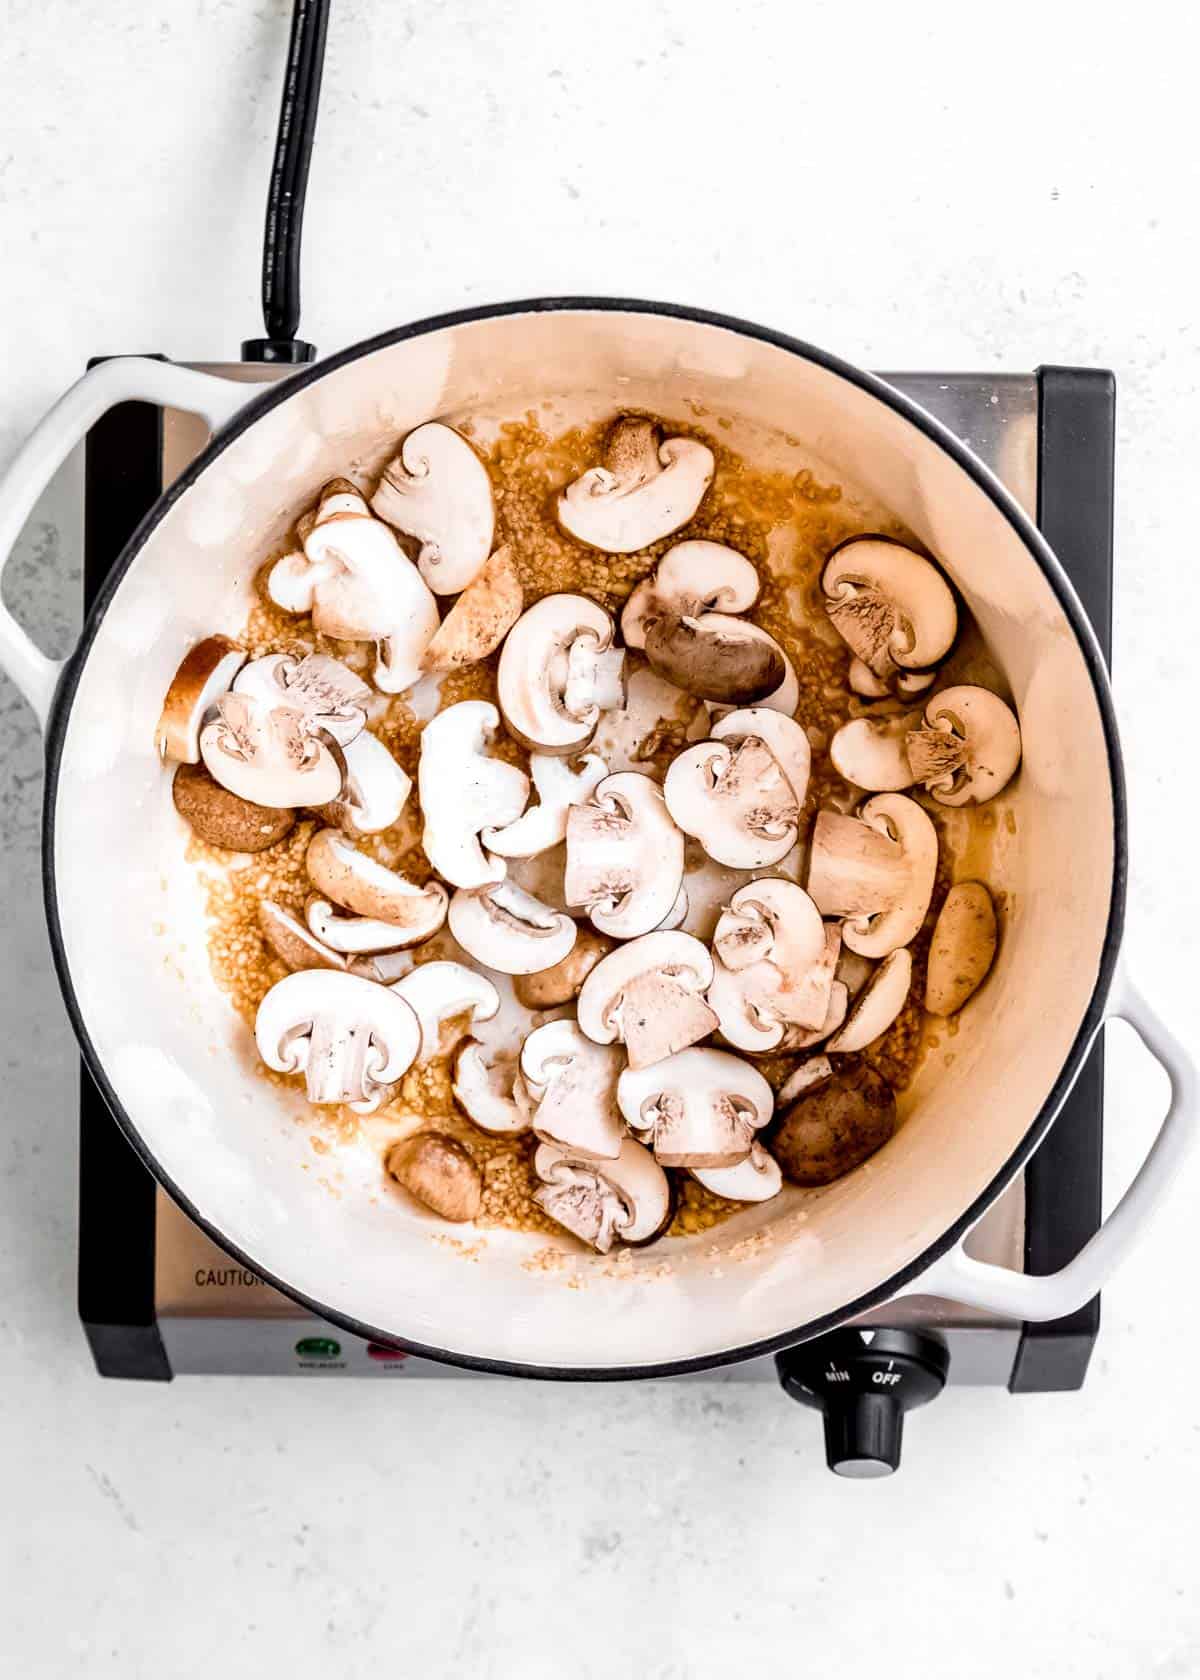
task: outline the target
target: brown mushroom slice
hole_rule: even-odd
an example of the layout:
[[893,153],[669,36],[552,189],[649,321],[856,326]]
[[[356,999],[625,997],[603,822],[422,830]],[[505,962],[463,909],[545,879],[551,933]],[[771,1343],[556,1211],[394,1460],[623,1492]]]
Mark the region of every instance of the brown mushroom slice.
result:
[[674,907],[684,878],[684,836],[669,814],[662,792],[650,778],[635,772],[619,772],[600,781],[588,803],[569,808],[566,835],[567,857],[564,888],[567,905],[584,908],[596,930],[620,939],[636,938],[658,928]]
[[831,551],[821,578],[829,618],[850,649],[877,678],[888,680],[896,669],[921,670],[936,664],[948,653],[957,632],[957,611],[951,587],[933,563],[914,550],[890,538],[875,535],[850,538]]
[[485,658],[497,648],[520,616],[524,605],[523,589],[509,547],[505,545],[496,550],[453,605],[424,651],[420,667],[427,672],[439,672],[464,668]]
[[257,903],[257,917],[259,928],[265,942],[274,954],[292,971],[320,968],[339,970],[346,968],[346,958],[326,945],[312,934],[297,917],[272,901],[263,899]]
[[576,1151],[543,1142],[534,1155],[534,1170],[542,1184],[532,1198],[548,1217],[601,1254],[607,1254],[618,1241],[629,1247],[649,1245],[668,1230],[674,1212],[670,1181],[648,1149],[626,1136],[615,1159],[602,1161],[585,1158]]
[[841,726],[830,740],[829,755],[834,767],[844,779],[856,786],[869,791],[901,791],[910,787],[917,778],[909,761],[905,745],[921,713],[910,713],[881,719],[857,718]]
[[984,803],[999,794],[1015,774],[1021,758],[1021,740],[1018,722],[1010,707],[991,691],[978,686],[964,685],[943,690],[925,707],[925,727],[909,733],[906,751],[916,779],[941,804],[952,807]]
[[429,588],[441,595],[463,592],[484,566],[491,550],[495,519],[493,494],[488,468],[468,440],[454,428],[438,421],[429,421],[408,432],[398,453],[385,467],[370,507],[380,519],[421,543],[416,565]]
[[743,619],[718,613],[705,613],[699,616],[666,614],[647,625],[645,656],[656,673],[693,695],[717,703],[744,706],[763,699],[782,685],[788,672],[783,653],[771,637]]
[[619,1050],[593,1042],[572,1020],[554,1020],[536,1029],[524,1040],[519,1065],[527,1089],[536,1104],[532,1120],[533,1129],[541,1140],[565,1145],[586,1158],[615,1158],[620,1152],[622,1129],[616,1101],[617,1082],[622,1059]]
[[865,1063],[844,1071],[839,1071],[802,1094],[782,1114],[768,1144],[788,1180],[805,1187],[819,1187],[834,1182],[860,1166],[890,1139],[896,1126],[895,1098],[890,1086]]
[[521,1076],[516,1057],[499,1057],[489,1060],[484,1046],[477,1039],[469,1038],[459,1047],[454,1061],[452,1091],[456,1100],[476,1126],[492,1135],[516,1135],[530,1128],[535,1105]]
[[780,1192],[782,1185],[782,1173],[778,1164],[766,1149],[756,1140],[752,1143],[750,1154],[741,1162],[733,1166],[721,1168],[692,1168],[692,1175],[707,1191],[726,1199],[748,1203],[759,1203],[770,1199]]
[[263,806],[240,797],[219,784],[201,764],[180,763],[172,780],[172,798],[176,809],[200,841],[218,849],[253,854],[264,851],[282,841],[294,828],[296,821],[294,809]]
[[465,1223],[476,1219],[482,1205],[482,1174],[469,1149],[448,1134],[432,1131],[422,1131],[400,1140],[391,1146],[385,1157],[385,1169],[390,1177],[426,1208],[449,1222]]
[[843,940],[850,950],[867,957],[882,958],[913,940],[922,925],[930,903],[938,862],[938,837],[929,816],[915,801],[898,792],[877,794],[862,806],[858,819],[822,810],[814,826],[807,888],[823,915],[843,919]]
[[680,931],[653,932],[619,947],[597,963],[582,985],[576,1006],[579,1026],[596,1044],[624,1043],[631,1068],[644,1068],[698,1042],[715,1030],[719,1020],[702,995],[713,981],[713,960],[703,943]]
[[717,1049],[689,1048],[647,1068],[626,1068],[618,1080],[617,1099],[622,1115],[632,1131],[647,1136],[660,1165],[694,1168],[729,1167],[749,1157],[756,1132],[769,1122],[775,1102],[771,1088],[761,1073],[739,1057]]
[[701,742],[678,755],[668,770],[662,791],[671,817],[681,830],[699,840],[706,853],[717,862],[741,870],[778,863],[797,842],[800,808],[792,785],[776,757],[760,737],[751,735],[735,746],[723,741]]
[[589,469],[559,495],[556,512],[560,526],[579,541],[609,553],[634,553],[678,529],[693,517],[711,482],[716,465],[712,450],[696,440],[680,436],[663,439],[660,426],[645,417],[621,416],[609,430],[603,446],[602,465]]
[[944,1017],[957,1013],[975,992],[992,967],[997,947],[997,922],[992,898],[986,886],[979,881],[967,881],[952,886],[936,921],[929,953],[924,1007],[932,1014]]
[[537,1011],[553,1008],[572,1002],[578,995],[584,981],[601,960],[615,949],[615,941],[587,927],[580,927],[572,950],[557,963],[531,974],[517,976],[514,981],[514,992],[518,1002],[527,1008]]
[[248,658],[245,651],[224,635],[213,635],[204,639],[189,650],[177,669],[166,694],[155,734],[155,747],[161,759],[191,764],[200,762],[199,736],[201,727],[218,699],[231,688],[235,677]]
[[735,615],[751,608],[758,597],[761,585],[756,568],[745,556],[724,544],[702,540],[691,540],[675,544],[664,553],[653,573],[635,587],[622,610],[620,623],[623,638],[628,648],[643,649],[648,625],[666,612],[681,616],[715,612]]
[[884,1034],[899,1016],[907,1001],[912,981],[912,956],[908,948],[900,948],[890,953],[880,964],[871,980],[855,1001],[844,1026],[826,1041],[825,1049],[830,1053],[845,1054],[863,1050]]
[[[446,918],[447,894],[440,882],[430,880],[423,888],[412,883],[403,876],[360,852],[335,829],[319,830],[310,841],[306,855],[306,869],[313,884],[326,899],[357,916],[393,925],[396,930],[395,947],[430,937]],[[310,915],[309,926],[317,931]]]

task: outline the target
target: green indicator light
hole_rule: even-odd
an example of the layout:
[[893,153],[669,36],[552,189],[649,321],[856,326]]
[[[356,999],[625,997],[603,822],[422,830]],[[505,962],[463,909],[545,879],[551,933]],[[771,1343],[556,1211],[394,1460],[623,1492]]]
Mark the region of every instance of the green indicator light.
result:
[[337,1359],[341,1351],[339,1343],[331,1338],[323,1337],[306,1337],[295,1343],[295,1353],[298,1357],[314,1359]]

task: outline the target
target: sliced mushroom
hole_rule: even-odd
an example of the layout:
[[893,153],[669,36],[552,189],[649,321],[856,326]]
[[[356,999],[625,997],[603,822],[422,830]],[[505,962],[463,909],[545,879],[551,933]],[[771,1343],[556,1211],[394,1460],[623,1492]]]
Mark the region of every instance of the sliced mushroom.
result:
[[268,654],[244,664],[232,685],[233,692],[246,695],[267,708],[283,705],[300,712],[310,733],[328,735],[345,749],[365,727],[366,707],[372,695],[369,686],[349,667],[325,654],[309,652],[300,657],[285,653]]
[[577,594],[546,595],[523,613],[503,644],[497,678],[498,702],[509,732],[530,750],[561,755],[580,751],[592,737],[602,712],[622,704],[624,651],[612,647],[614,627],[611,616],[593,600]]
[[519,1067],[529,1093],[537,1103],[531,1125],[541,1141],[561,1144],[590,1159],[616,1158],[620,1152],[622,1129],[616,1102],[616,1087],[622,1059],[618,1050],[595,1044],[570,1020],[556,1020],[534,1030],[524,1041]]
[[835,548],[826,562],[821,581],[831,622],[856,656],[881,680],[889,680],[897,668],[920,671],[937,663],[948,653],[957,632],[957,612],[953,595],[944,577],[928,559],[893,539],[877,536],[854,537]]
[[673,909],[683,880],[684,836],[672,820],[661,791],[648,777],[634,772],[620,772],[599,783],[589,803],[572,806],[568,813],[565,889],[568,906],[585,907],[595,928],[620,939],[634,938],[657,928]]
[[422,654],[440,625],[435,600],[421,576],[404,553],[388,525],[372,517],[360,492],[347,480],[334,480],[324,488],[315,516],[301,522],[303,552],[284,557],[271,568],[266,585],[271,599],[287,612],[311,614],[315,629],[338,640],[375,642],[377,649],[374,683],[386,693],[399,693],[411,686],[419,677]]
[[443,1027],[447,1021],[458,1021],[464,1033],[468,1022],[491,1020],[500,1010],[500,995],[492,982],[461,963],[450,961],[433,961],[421,964],[395,983],[391,989],[405,1000],[416,1013],[421,1032],[418,1060],[425,1061],[445,1051]]
[[807,795],[811,765],[811,747],[805,730],[794,718],[781,711],[763,705],[730,711],[712,723],[710,731],[712,739],[738,744],[753,739],[761,741],[775,758],[792,790],[797,806],[802,808]]
[[851,658],[848,674],[848,684],[852,692],[868,700],[882,699],[892,696],[901,699],[910,699],[926,691],[938,679],[936,670],[911,672],[897,669],[887,681],[878,678],[864,662],[855,656]]
[[714,978],[712,957],[704,945],[687,933],[663,930],[635,939],[613,951],[594,967],[580,990],[577,1006],[578,1025],[597,1044],[624,1043],[631,1068],[642,1068],[693,1045],[716,1029],[717,1017],[702,996]]
[[392,991],[347,973],[309,971],[290,974],[273,986],[260,1003],[255,1022],[256,1043],[263,1061],[276,1072],[305,1075],[308,1100],[315,1105],[346,1104],[360,1114],[376,1109],[387,1090],[411,1067],[420,1043],[420,1027],[413,1009]]
[[901,791],[911,786],[916,779],[906,751],[906,743],[921,714],[911,713],[876,719],[866,717],[854,719],[838,728],[830,741],[829,754],[835,769],[844,779],[861,788],[871,791]]
[[799,1065],[788,1077],[776,1093],[776,1108],[782,1110],[803,1094],[813,1089],[833,1076],[834,1068],[826,1055],[821,1054],[811,1057]]
[[574,1000],[587,977],[600,961],[614,949],[614,941],[588,927],[580,927],[571,951],[555,965],[514,979],[514,992],[519,1003],[534,1011],[558,1007]]
[[505,545],[495,551],[453,605],[425,650],[421,669],[431,672],[459,669],[478,662],[495,650],[521,615],[524,601],[523,589],[509,547]]
[[895,1097],[887,1083],[865,1063],[839,1072],[805,1092],[783,1112],[769,1144],[787,1179],[806,1187],[824,1186],[848,1174],[875,1153],[892,1136],[896,1122]]
[[[305,917],[312,935],[330,948],[353,957],[373,957],[422,943],[436,932],[445,916],[445,902],[429,901],[428,920],[403,928],[384,919],[340,914],[337,907],[318,895],[310,895],[305,904]],[[376,972],[364,970],[368,977],[375,978]]]
[[449,931],[468,954],[487,967],[509,975],[532,974],[560,963],[569,953],[576,940],[576,925],[569,915],[558,913],[508,880],[472,889],[459,889],[451,899],[449,910]]
[[563,757],[534,753],[530,757],[530,775],[539,801],[506,827],[485,829],[481,837],[488,851],[504,857],[530,857],[560,844],[566,836],[568,814],[571,807],[587,800],[608,772],[604,761],[594,754],[585,754],[576,767]]
[[257,903],[257,917],[259,928],[265,942],[275,955],[292,971],[315,969],[343,970],[346,966],[346,959],[319,940],[292,914],[272,901],[263,899]]
[[397,822],[411,792],[412,781],[382,741],[365,730],[342,748],[344,769],[342,790],[339,798],[322,808],[319,814],[330,824],[337,824],[351,834],[358,835],[380,833]]
[[389,986],[411,971],[415,963],[412,948],[399,949],[368,953],[350,957],[348,961],[348,971],[355,975]]
[[760,592],[760,580],[754,565],[737,551],[721,543],[693,539],[674,545],[664,553],[653,573],[638,584],[629,597],[621,613],[621,631],[627,647],[644,649],[647,626],[665,613],[680,617],[713,612],[736,615],[752,607]]
[[788,1054],[812,1048],[822,1044],[842,1025],[848,1012],[850,999],[849,987],[842,981],[835,978],[831,984],[829,1003],[824,1021],[818,1029],[811,1030],[792,1025],[786,1026],[779,1042],[773,1047],[776,1054]]
[[865,802],[857,818],[822,810],[814,826],[807,888],[823,915],[844,919],[843,940],[850,950],[867,957],[881,958],[913,940],[923,923],[931,899],[938,861],[938,837],[929,816],[915,801],[900,793],[883,793]]
[[901,1013],[908,998],[912,980],[912,956],[906,947],[891,952],[881,963],[867,986],[858,996],[843,1027],[826,1041],[826,1050],[831,1053],[844,1054],[863,1050],[886,1032]]
[[662,678],[634,654],[628,673],[625,702],[621,708],[603,714],[590,746],[609,766],[612,772],[637,771],[661,781],[671,758],[691,741],[709,734],[707,711],[703,702]]
[[237,644],[223,635],[214,635],[204,639],[189,650],[177,669],[166,694],[155,734],[156,749],[162,758],[195,765],[200,759],[199,737],[201,726],[220,697],[230,689],[247,656]]
[[656,1240],[670,1226],[673,1211],[670,1181],[649,1151],[629,1137],[624,1139],[615,1160],[591,1161],[574,1151],[544,1142],[535,1153],[534,1169],[543,1186],[534,1192],[534,1200],[549,1217],[600,1254],[607,1254],[616,1240],[628,1246],[644,1246]]
[[994,906],[988,888],[979,881],[967,881],[951,886],[935,924],[929,953],[924,1007],[932,1014],[945,1017],[957,1013],[974,993],[990,970],[997,950],[997,924]]
[[265,850],[283,840],[295,827],[296,817],[292,809],[267,807],[240,797],[220,785],[201,764],[180,763],[172,780],[172,796],[175,807],[200,841],[219,849],[254,854]]
[[514,1135],[530,1129],[535,1104],[524,1083],[515,1057],[488,1060],[485,1048],[478,1040],[468,1039],[458,1050],[455,1060],[452,1088],[454,1097],[475,1125],[492,1135]]
[[1002,699],[983,687],[964,685],[942,691],[925,708],[925,727],[908,734],[907,750],[914,777],[943,805],[954,807],[983,803],[1000,793],[1015,773],[1021,758],[1021,736],[1015,715]]
[[813,1031],[827,1018],[839,937],[837,929],[827,930],[813,901],[795,882],[770,877],[747,883],[734,894],[718,922],[714,939],[715,969],[707,1000],[719,1019],[721,1034],[738,1048],[762,1054],[778,1046],[789,1022]]
[[684,832],[695,837],[713,860],[743,870],[778,863],[797,841],[800,809],[793,787],[775,755],[758,735],[749,735],[736,746],[717,740],[702,742],[677,756],[668,770],[662,791],[672,819]]
[[284,707],[269,710],[247,696],[227,693],[217,703],[216,715],[202,727],[199,738],[200,752],[205,766],[214,779],[238,797],[262,806],[289,809],[324,805],[340,795],[342,780],[341,767],[326,744],[307,731],[302,714]]
[[447,894],[440,882],[432,881],[421,887],[362,853],[334,829],[322,829],[311,838],[306,855],[306,869],[313,884],[328,900],[359,917],[393,928],[392,945],[349,944],[351,922],[335,918],[327,905],[315,919],[311,905],[306,914],[311,931],[336,949],[351,950],[393,949],[429,938],[442,924],[447,914]]
[[754,1139],[749,1155],[736,1165],[722,1168],[706,1168],[692,1169],[692,1176],[710,1193],[732,1200],[749,1203],[763,1202],[777,1195],[782,1187],[782,1172],[777,1162],[758,1141]]
[[423,1131],[402,1139],[391,1146],[385,1158],[385,1170],[404,1189],[431,1211],[448,1221],[462,1223],[476,1219],[482,1204],[482,1175],[469,1150],[455,1139],[444,1133]]
[[785,658],[777,643],[764,631],[742,619],[712,611],[695,616],[664,613],[648,623],[644,648],[649,665],[661,676],[690,693],[710,701],[741,706],[762,700],[782,685],[788,672]]
[[497,709],[486,701],[467,701],[452,705],[431,720],[423,729],[418,777],[419,797],[424,816],[423,847],[431,865],[447,880],[458,887],[477,887],[503,879],[507,869],[503,859],[486,856],[478,839],[483,828],[502,827],[517,820],[523,810],[529,793],[529,778],[515,766],[486,755],[486,748],[500,724]]
[[713,452],[703,444],[686,437],[663,438],[658,424],[643,417],[623,416],[612,425],[605,439],[602,465],[590,469],[559,494],[556,516],[564,529],[581,542],[610,553],[633,553],[678,529],[694,516],[716,470]]
[[647,1135],[660,1165],[694,1168],[731,1167],[750,1156],[755,1132],[770,1121],[775,1099],[764,1076],[739,1057],[708,1047],[688,1049],[642,1070],[627,1068],[618,1079],[617,1102],[631,1131]]
[[379,518],[422,544],[416,563],[427,585],[438,594],[456,594],[466,589],[488,560],[494,533],[494,504],[490,476],[483,461],[460,431],[434,420],[418,426],[406,436],[398,454],[387,464],[370,506]]

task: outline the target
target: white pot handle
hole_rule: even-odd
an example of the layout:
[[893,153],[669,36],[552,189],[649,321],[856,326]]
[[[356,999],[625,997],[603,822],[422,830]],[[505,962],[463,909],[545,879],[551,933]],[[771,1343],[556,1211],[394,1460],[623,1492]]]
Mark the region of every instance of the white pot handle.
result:
[[1126,976],[1119,969],[1104,1017],[1126,1020],[1167,1074],[1171,1089],[1170,1105],[1145,1160],[1117,1206],[1073,1261],[1059,1271],[1045,1276],[1032,1276],[968,1257],[960,1243],[901,1293],[933,1295],[1019,1321],[1051,1321],[1077,1311],[1096,1294],[1131,1250],[1171,1184],[1196,1136],[1198,1097],[1197,1069],[1188,1052]]
[[[128,356],[103,362],[85,374],[48,412],[24,444],[0,482],[0,577],[24,525],[51,477],[94,422],[115,405],[133,399],[200,413],[215,431],[255,393],[255,385],[220,378],[170,363]],[[0,667],[11,677],[44,726],[65,661],[52,660],[37,647],[0,601]]]

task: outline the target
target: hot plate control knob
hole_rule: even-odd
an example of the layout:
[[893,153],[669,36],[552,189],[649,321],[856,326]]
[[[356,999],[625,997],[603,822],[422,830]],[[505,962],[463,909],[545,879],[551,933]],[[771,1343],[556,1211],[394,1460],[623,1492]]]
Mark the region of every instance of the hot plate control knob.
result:
[[899,1468],[904,1414],[934,1399],[945,1385],[950,1359],[944,1343],[933,1335],[901,1330],[840,1330],[775,1356],[781,1384],[793,1399],[824,1413],[827,1466],[838,1475],[861,1478],[885,1476]]

